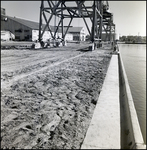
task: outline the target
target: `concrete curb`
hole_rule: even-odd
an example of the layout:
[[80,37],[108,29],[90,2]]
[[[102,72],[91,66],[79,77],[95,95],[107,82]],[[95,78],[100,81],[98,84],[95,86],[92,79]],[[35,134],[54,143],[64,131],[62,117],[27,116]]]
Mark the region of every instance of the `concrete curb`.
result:
[[119,95],[119,83],[118,64],[118,55],[112,55],[112,57],[110,63],[105,80],[100,94],[98,100],[90,125],[86,134],[86,136],[83,143],[81,147],[81,149],[120,149],[120,114]]
[[96,106],[94,112],[92,119],[86,134],[85,138],[81,147],[81,149],[146,149],[146,146],[143,139],[137,115],[132,96],[127,77],[121,56],[121,54],[116,54],[118,55],[112,55],[112,57],[110,63],[104,83]]

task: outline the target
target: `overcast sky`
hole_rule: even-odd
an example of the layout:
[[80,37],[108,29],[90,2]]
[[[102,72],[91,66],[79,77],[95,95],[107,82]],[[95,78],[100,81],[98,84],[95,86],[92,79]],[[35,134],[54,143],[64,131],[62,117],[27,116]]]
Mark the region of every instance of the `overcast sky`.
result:
[[[113,19],[116,26],[116,33],[121,36],[124,35],[135,35],[146,36],[146,1],[108,1],[109,3],[109,10],[112,14],[113,12]],[[14,16],[20,18],[31,20],[37,22],[39,22],[39,14],[41,1],[1,1],[1,7],[6,9],[6,15],[14,17]],[[86,28],[84,25],[84,22],[81,20],[78,21],[74,19],[72,23],[73,26],[83,26]],[[89,26],[91,26],[90,23]]]

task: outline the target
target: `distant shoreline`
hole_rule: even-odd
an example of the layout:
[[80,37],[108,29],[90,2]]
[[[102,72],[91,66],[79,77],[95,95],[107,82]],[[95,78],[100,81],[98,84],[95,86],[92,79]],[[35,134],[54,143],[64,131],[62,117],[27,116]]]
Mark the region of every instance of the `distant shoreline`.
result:
[[126,42],[123,44],[147,44],[145,43],[132,43]]
[[118,44],[147,44],[145,43],[136,43],[124,42],[118,42]]

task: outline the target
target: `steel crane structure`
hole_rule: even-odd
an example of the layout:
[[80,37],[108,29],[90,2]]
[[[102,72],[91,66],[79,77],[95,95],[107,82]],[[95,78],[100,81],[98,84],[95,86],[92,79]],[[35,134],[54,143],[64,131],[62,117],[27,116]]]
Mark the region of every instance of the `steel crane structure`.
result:
[[[90,36],[90,40],[94,43],[96,41],[101,41],[102,37],[102,34],[105,34],[105,38],[104,41],[112,41],[114,40],[112,34],[114,35],[115,33],[115,25],[113,22],[113,14],[109,12],[108,13],[109,6],[108,1],[95,1],[97,0],[90,1],[86,1],[82,0],[76,1],[62,0],[54,1],[50,0],[44,1],[42,0],[41,3],[40,11],[39,32],[39,41],[41,41],[43,35],[46,30],[50,32],[52,39],[56,39],[59,29],[62,34],[62,38],[64,42],[65,35],[67,34],[68,30],[71,25],[73,19],[76,18],[82,18],[86,26]],[[51,27],[51,22],[54,22],[54,33],[52,32]],[[66,30],[64,30],[64,26],[65,24],[64,19],[68,19],[68,24],[66,20],[66,26],[67,26]],[[58,23],[56,26],[56,19],[58,16]],[[90,22],[87,22],[86,18],[90,18]],[[89,28],[89,24],[91,21],[91,28]],[[43,25],[43,20],[45,23],[45,25]]]

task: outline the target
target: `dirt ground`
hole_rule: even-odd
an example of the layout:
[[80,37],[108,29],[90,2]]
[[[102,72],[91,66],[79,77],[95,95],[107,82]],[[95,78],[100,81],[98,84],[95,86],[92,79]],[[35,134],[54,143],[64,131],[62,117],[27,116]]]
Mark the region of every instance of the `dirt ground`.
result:
[[83,45],[73,44],[69,44],[65,47],[38,50],[22,49],[10,48],[1,49],[1,148],[30,149],[80,149],[82,143],[91,120],[93,113],[95,107],[105,78],[111,57],[111,50],[99,49],[92,51],[88,51],[76,50],[85,45],[83,42]]

